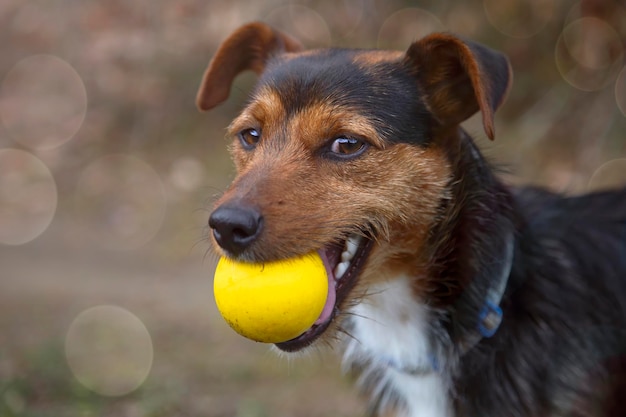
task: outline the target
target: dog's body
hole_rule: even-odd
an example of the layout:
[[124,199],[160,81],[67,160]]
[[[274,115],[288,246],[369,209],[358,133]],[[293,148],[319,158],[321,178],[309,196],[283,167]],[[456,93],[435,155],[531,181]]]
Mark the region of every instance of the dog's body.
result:
[[230,126],[238,177],[217,203],[209,222],[220,253],[244,261],[263,262],[318,251],[327,265],[333,302],[312,328],[295,339],[276,345],[284,352],[306,348],[317,340],[344,339],[344,365],[358,375],[358,384],[370,397],[373,414],[425,417],[462,416],[622,416],[619,400],[626,394],[626,361],[621,360],[626,344],[626,190],[566,198],[538,189],[512,189],[502,184],[459,123],[480,109],[487,136],[494,139],[493,114],[506,95],[510,78],[509,64],[500,53],[447,34],[435,34],[414,43],[407,52],[344,50],[303,51],[298,42],[262,24],[256,23],[243,26],[222,44],[205,75],[198,97],[198,106],[206,111],[227,98],[234,76],[250,68],[261,75],[249,104]]

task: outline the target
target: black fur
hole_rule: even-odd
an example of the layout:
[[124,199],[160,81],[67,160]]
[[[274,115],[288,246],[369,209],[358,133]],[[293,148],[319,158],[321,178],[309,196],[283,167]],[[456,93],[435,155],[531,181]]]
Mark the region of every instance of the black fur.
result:
[[[500,182],[469,136],[462,131],[454,131],[444,144],[455,173],[450,185],[453,196],[441,209],[440,222],[431,232],[431,304],[441,310],[440,321],[432,324],[433,340],[450,356],[447,361],[456,365],[452,369],[454,405],[457,415],[471,417],[615,416],[623,414],[616,401],[626,394],[626,190],[566,198],[540,189],[510,189]],[[400,141],[426,147],[430,142],[433,120],[426,109],[411,70],[396,62],[365,69],[353,63],[351,50],[331,50],[285,61],[279,58],[269,64],[259,83],[278,92],[286,109],[294,113],[320,100],[353,109],[375,121],[380,135],[391,143]],[[504,319],[496,335],[482,340],[465,353],[457,346],[468,334],[476,331],[478,314],[484,304],[486,292],[501,278],[503,251],[508,236],[515,238],[514,258],[507,289],[501,304]],[[385,396],[386,406],[402,403],[387,386],[371,402],[374,411]],[[364,387],[377,385],[379,378],[374,370],[366,379]]]
[[377,126],[379,136],[391,142],[408,142],[423,145],[427,143],[430,137],[432,118],[420,97],[419,89],[411,69],[397,62],[384,62],[366,67],[357,64],[352,60],[359,51],[346,49],[328,49],[313,54],[286,60],[280,56],[269,62],[266,70],[260,79],[258,86],[267,86],[278,92],[285,108],[292,114],[318,102],[322,102],[352,110],[365,116]]
[[[437,242],[441,278],[438,282],[456,289],[433,294],[444,307],[443,323],[450,331],[452,343],[475,331],[477,313],[483,304],[485,290],[500,278],[500,270],[489,268],[502,254],[502,241],[512,229],[515,237],[515,253],[507,289],[502,301],[503,321],[497,333],[491,338],[485,338],[466,353],[457,351],[458,357],[450,358],[459,365],[453,375],[455,406],[458,416],[620,416],[626,413],[619,404],[626,394],[626,190],[602,192],[575,197],[563,197],[541,189],[527,188],[509,190],[498,181],[467,135],[461,134],[460,152],[450,152],[458,163],[454,196],[439,228],[447,230],[442,242]],[[453,276],[452,284],[441,279]]]

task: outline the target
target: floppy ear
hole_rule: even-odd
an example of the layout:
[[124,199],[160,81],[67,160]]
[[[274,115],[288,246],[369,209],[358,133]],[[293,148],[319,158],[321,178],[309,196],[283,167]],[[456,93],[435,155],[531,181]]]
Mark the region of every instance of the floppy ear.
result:
[[426,103],[436,119],[444,126],[458,125],[479,110],[482,112],[483,125],[488,138],[494,140],[494,112],[502,103],[511,84],[512,74],[508,60],[503,54],[477,43],[463,40],[450,34],[441,33],[429,35],[412,44],[407,51],[405,58],[413,68],[425,96]]
[[262,73],[269,58],[273,55],[285,52],[296,52],[303,49],[302,45],[297,41],[263,23],[255,22],[242,26],[226,39],[220,46],[204,74],[196,99],[196,104],[200,110],[208,110],[216,106],[228,98],[233,80],[241,71],[252,70],[258,74]]

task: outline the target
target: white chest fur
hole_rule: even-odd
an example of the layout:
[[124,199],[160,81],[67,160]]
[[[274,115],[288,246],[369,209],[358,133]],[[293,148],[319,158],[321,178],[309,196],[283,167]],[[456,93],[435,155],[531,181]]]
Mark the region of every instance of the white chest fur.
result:
[[[351,309],[351,338],[346,338],[346,350],[344,356],[344,364],[349,366],[353,363],[366,365],[361,374],[359,382],[370,387],[370,394],[380,398],[380,405],[383,410],[398,399],[400,404],[398,417],[451,417],[452,413],[448,394],[448,383],[444,375],[433,368],[432,348],[428,330],[429,310],[414,297],[407,277],[398,277],[392,281],[370,288],[370,295]],[[377,379],[372,384],[372,377]]]

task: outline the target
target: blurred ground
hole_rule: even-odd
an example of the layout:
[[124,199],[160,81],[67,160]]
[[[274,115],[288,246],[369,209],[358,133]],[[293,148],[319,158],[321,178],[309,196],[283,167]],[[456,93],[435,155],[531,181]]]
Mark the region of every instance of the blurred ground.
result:
[[233,175],[223,130],[239,108],[255,78],[247,74],[238,78],[230,100],[207,115],[195,111],[194,95],[209,58],[221,40],[241,24],[258,18],[285,30],[311,47],[332,45],[405,49],[411,41],[433,30],[450,30],[490,45],[509,54],[515,75],[515,84],[497,118],[495,143],[486,140],[476,116],[466,123],[486,154],[509,170],[506,179],[514,183],[534,183],[572,194],[626,182],[626,7],[611,0],[573,2],[568,0],[402,1],[365,0],[167,1],[67,0],[4,0],[0,5],[0,416],[287,416],[361,416],[363,408],[332,353],[289,361],[270,353],[267,347],[244,340],[226,327],[214,308],[211,286],[214,259],[204,235],[210,203]]
[[[144,250],[133,255],[96,251],[67,236],[71,224],[62,220],[54,222],[46,233],[27,247],[3,248],[0,254],[3,275],[0,283],[0,415],[75,416],[185,416],[354,415],[359,408],[347,381],[340,379],[336,360],[302,360],[295,366],[269,353],[267,347],[243,340],[223,324],[213,304],[211,278],[212,262],[202,260],[202,254],[191,254],[184,263],[165,261],[151,251]],[[72,322],[84,310],[97,305],[116,305],[128,310],[141,319],[151,335],[154,354],[150,375],[140,388],[130,394],[118,396],[104,396],[91,392],[75,379],[66,362],[67,334]],[[94,356],[95,368],[83,370],[89,378],[105,382],[112,370],[110,361],[101,367]],[[122,331],[107,336],[111,338],[130,336]],[[107,346],[107,338],[98,335],[98,343]],[[127,367],[123,354],[114,360]],[[99,349],[92,349],[90,353],[97,355]],[[137,352],[144,357],[147,352]]]

